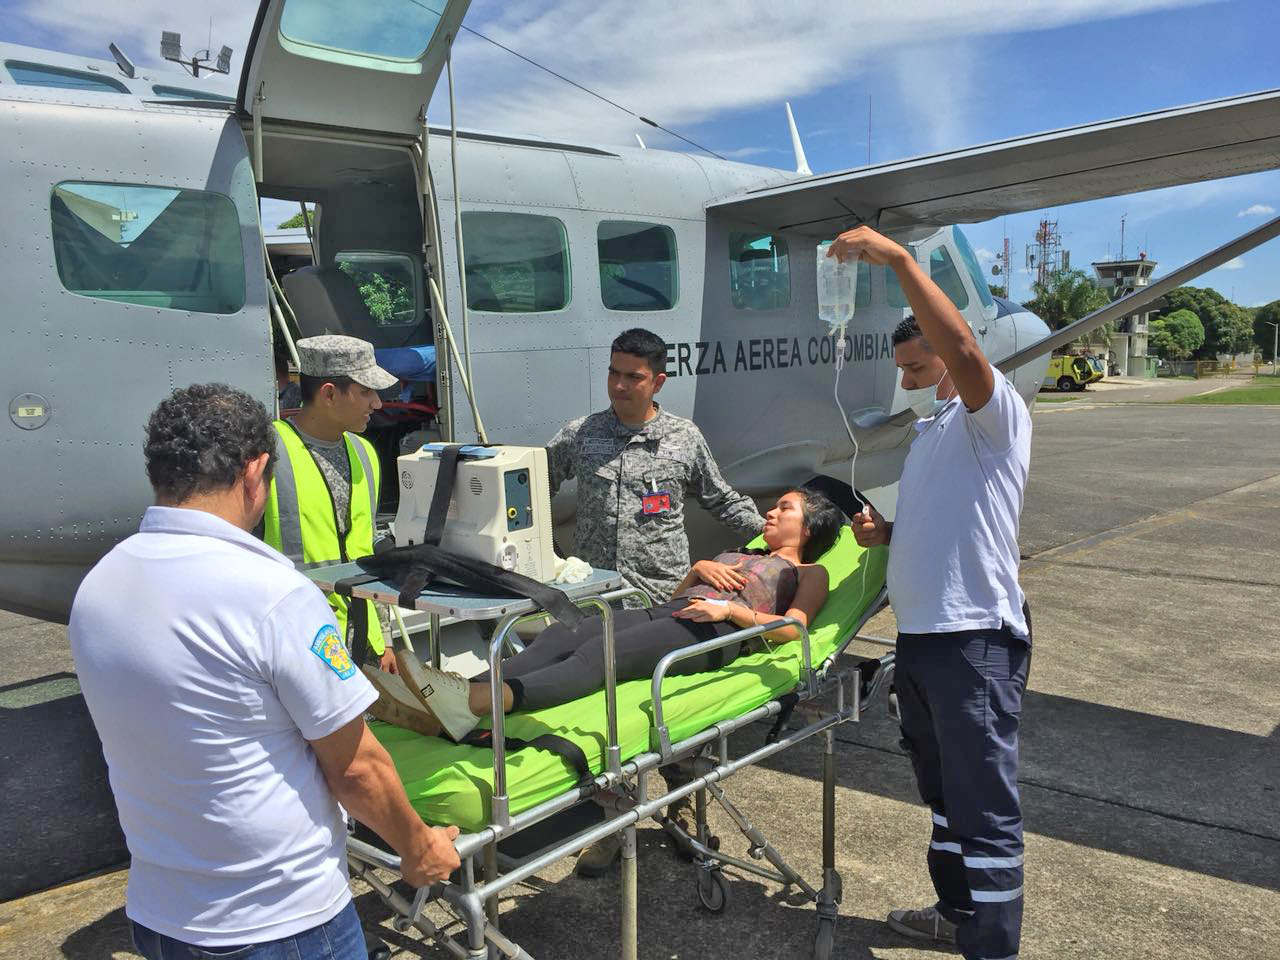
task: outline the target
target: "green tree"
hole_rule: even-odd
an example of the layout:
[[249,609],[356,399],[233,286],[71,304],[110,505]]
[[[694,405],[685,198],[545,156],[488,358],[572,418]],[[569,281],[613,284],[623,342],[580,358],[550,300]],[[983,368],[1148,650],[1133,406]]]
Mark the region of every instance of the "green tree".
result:
[[1253,349],[1254,331],[1248,312],[1230,301],[1214,289],[1185,286],[1175,289],[1165,296],[1160,315],[1165,316],[1186,309],[1196,313],[1205,330],[1205,340],[1195,353],[1196,359],[1214,359],[1220,354],[1236,354]]
[[1008,290],[1006,285],[1001,285],[988,283],[989,290],[992,295],[997,297],[1006,298],[1008,297]]
[[403,283],[390,278],[379,272],[360,269],[350,261],[338,263],[341,270],[352,278],[375,323],[380,326],[392,326],[403,325],[412,319],[414,312],[414,300],[411,290]]
[[[1081,269],[1059,271],[1049,276],[1044,284],[1034,283],[1032,289],[1035,298],[1022,304],[1046,322],[1051,329],[1059,329],[1110,303],[1106,292]],[[1108,344],[1112,330],[1109,324],[1081,339],[1085,342]]]
[[1280,300],[1276,300],[1261,307],[1256,310],[1253,321],[1253,338],[1255,343],[1261,350],[1264,362],[1274,362],[1275,330],[1270,323],[1280,323]]
[[[301,228],[306,226],[301,210],[283,222],[277,225],[277,229],[284,229]],[[313,227],[315,226],[316,216],[316,210],[312,207],[308,207],[309,216]]]
[[1149,346],[1159,356],[1167,360],[1181,360],[1190,357],[1205,341],[1205,330],[1198,316],[1190,309],[1182,309],[1152,320],[1149,325]]

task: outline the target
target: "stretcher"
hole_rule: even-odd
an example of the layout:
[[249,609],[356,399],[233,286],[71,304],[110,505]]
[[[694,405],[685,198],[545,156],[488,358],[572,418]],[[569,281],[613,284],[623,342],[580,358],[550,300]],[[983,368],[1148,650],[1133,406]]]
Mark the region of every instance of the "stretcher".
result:
[[[790,620],[742,630],[668,653],[649,679],[619,683],[609,674],[603,691],[567,704],[521,714],[495,714],[481,725],[493,729],[492,749],[456,744],[376,721],[370,727],[394,759],[412,806],[430,824],[457,824],[463,831],[455,844],[464,865],[449,883],[417,890],[411,899],[384,878],[386,870],[399,877],[399,859],[373,843],[352,837],[347,844],[352,873],[367,881],[391,909],[401,930],[414,927],[457,957],[532,957],[498,928],[497,897],[510,886],[616,832],[622,836],[622,956],[628,960],[636,957],[635,824],[692,795],[696,828],[693,836],[658,818],[695,867],[697,898],[712,913],[726,909],[729,888],[720,871],[726,864],[798,890],[816,903],[818,918],[814,957],[830,957],[842,885],[834,864],[834,728],[855,720],[893,675],[893,652],[843,668],[836,660],[865,623],[884,603],[885,550],[859,548],[847,528],[820,562],[828,569],[831,589],[823,609],[800,639],[741,656],[714,672],[668,677],[676,663],[718,648],[732,648]],[[736,772],[819,734],[823,734],[823,876],[819,886],[807,884],[728,797],[721,784]],[[522,623],[543,616],[530,601],[461,600],[457,591],[421,595],[415,606],[438,617],[498,620],[489,648],[491,683],[500,690],[502,657]],[[595,801],[609,811],[601,822],[554,841],[516,864],[498,855],[498,843],[534,830],[573,807]],[[611,603],[638,593],[606,571],[595,571],[592,580],[568,591],[575,604],[605,617],[605,653],[613,651]],[[707,802],[719,802],[747,839],[750,861],[725,854],[707,829]],[[507,743],[531,740],[551,732],[579,746],[592,774],[588,780],[559,754],[531,747],[507,750]],[[465,943],[446,935],[425,917],[427,901],[441,903],[466,924]],[[761,721],[774,722],[764,745],[732,757],[729,735]],[[688,781],[650,796],[646,773],[679,761],[690,773]],[[399,591],[389,584],[373,583],[350,589],[353,595],[393,603]],[[323,589],[352,574],[347,565],[306,571]]]

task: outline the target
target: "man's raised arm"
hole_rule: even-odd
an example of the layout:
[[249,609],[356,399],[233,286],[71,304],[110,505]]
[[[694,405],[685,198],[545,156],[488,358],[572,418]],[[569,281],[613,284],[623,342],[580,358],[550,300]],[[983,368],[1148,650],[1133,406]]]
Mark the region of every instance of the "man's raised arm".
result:
[[861,259],[869,263],[888,267],[894,271],[927,342],[943,361],[961,399],[970,411],[980,410],[992,396],[994,381],[992,367],[982,352],[968,325],[949,298],[921,269],[909,250],[864,225],[837,236],[828,253],[844,261]]

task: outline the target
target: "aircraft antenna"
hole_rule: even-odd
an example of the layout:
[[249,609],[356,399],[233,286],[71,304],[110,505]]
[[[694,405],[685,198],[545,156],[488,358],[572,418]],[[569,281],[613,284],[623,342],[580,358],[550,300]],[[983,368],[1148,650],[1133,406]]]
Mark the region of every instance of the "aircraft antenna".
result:
[[130,79],[134,79],[136,75],[136,67],[128,57],[115,42],[110,42],[108,48],[116,62],[121,74]]
[[786,102],[785,107],[796,163],[796,173],[805,176],[813,175],[809,166],[794,117],[790,103]]
[[[720,160],[726,160],[727,158],[657,122],[639,114],[568,77],[463,24],[460,29],[501,49],[511,55],[539,69],[597,99],[679,140]],[[431,9],[417,0],[410,0],[425,9]]]
[[[183,52],[180,33],[164,30],[161,39],[161,58],[180,64],[192,77],[199,77],[202,70],[206,73],[228,74],[230,70],[230,62],[233,52],[231,47],[223,45],[216,58],[210,55],[211,46],[188,56]],[[210,20],[210,37],[212,25]]]
[[646,145],[638,132],[637,134],[636,132],[635,137],[641,149],[647,149]]

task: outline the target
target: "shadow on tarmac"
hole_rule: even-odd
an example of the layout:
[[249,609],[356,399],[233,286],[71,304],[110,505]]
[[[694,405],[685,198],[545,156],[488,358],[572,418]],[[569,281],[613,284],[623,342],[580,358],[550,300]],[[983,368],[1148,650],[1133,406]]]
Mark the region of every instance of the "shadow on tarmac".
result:
[[59,673],[0,687],[0,805],[0,900],[9,900],[124,861],[129,857],[118,822],[100,743],[73,673]]

